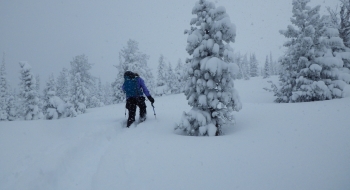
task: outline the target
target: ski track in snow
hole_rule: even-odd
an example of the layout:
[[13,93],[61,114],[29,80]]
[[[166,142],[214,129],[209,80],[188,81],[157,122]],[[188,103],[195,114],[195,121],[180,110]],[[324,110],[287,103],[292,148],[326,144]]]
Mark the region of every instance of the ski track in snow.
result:
[[[350,166],[345,163],[350,163],[350,131],[347,124],[350,120],[347,115],[350,108],[349,99],[297,104],[279,104],[273,103],[274,98],[271,93],[264,91],[261,87],[269,87],[266,81],[259,78],[253,78],[249,81],[236,81],[235,85],[240,94],[244,109],[235,114],[237,124],[233,127],[224,128],[225,135],[220,137],[189,137],[173,131],[173,124],[181,119],[181,112],[190,110],[183,95],[173,95],[156,98],[155,108],[158,118],[154,117],[152,108],[147,101],[148,117],[146,121],[130,128],[122,127],[126,119],[124,113],[124,103],[101,108],[89,109],[87,113],[74,118],[69,118],[52,121],[47,120],[6,122],[0,123],[0,169],[0,189],[29,190],[44,190],[79,189],[83,190],[118,189],[261,189],[343,189],[350,186]],[[324,118],[338,118],[339,122],[333,119]]]

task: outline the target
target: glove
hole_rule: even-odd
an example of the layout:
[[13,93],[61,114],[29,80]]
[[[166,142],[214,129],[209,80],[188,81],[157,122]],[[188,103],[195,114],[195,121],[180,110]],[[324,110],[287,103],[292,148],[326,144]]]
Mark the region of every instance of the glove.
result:
[[153,104],[155,102],[152,96],[147,96],[148,100]]

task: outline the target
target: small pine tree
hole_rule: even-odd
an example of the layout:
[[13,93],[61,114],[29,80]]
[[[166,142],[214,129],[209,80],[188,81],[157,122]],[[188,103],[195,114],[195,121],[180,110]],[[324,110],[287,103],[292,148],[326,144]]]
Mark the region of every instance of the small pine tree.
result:
[[65,104],[63,100],[62,100],[57,96],[56,95],[56,83],[53,75],[50,75],[48,82],[47,80],[46,86],[44,90],[44,103],[43,110],[44,114],[46,117],[46,119],[57,119],[61,117],[65,114]]
[[75,56],[71,62],[71,81],[72,86],[71,93],[73,94],[72,98],[72,102],[74,106],[75,110],[78,114],[85,113],[88,102],[87,101],[88,97],[90,97],[90,88],[93,86],[94,78],[91,74],[90,71],[92,64],[88,62],[88,57],[83,54],[84,55]]
[[57,79],[57,86],[56,95],[66,102],[69,102],[70,100],[71,95],[70,91],[70,87],[69,78],[70,78],[68,69],[64,68],[63,68],[60,73]]
[[166,81],[167,83],[167,85],[169,88],[170,93],[175,93],[176,91],[177,86],[177,82],[174,72],[173,72],[171,63],[169,61],[167,72],[168,77]]
[[272,53],[270,52],[269,60],[270,74],[269,72],[270,76],[271,76],[276,74],[275,69],[275,67],[272,56]]
[[244,68],[242,63],[244,62],[242,61],[243,59],[240,53],[239,52],[235,54],[234,59],[234,63],[236,63],[237,64],[239,68],[239,72],[237,73],[235,78],[238,79],[242,79],[244,78],[244,74],[243,69]]
[[6,77],[5,59],[5,52],[3,55],[2,63],[0,66],[0,121],[8,120],[8,116],[9,114],[7,110],[7,102],[9,98],[8,95],[8,83]]
[[47,81],[46,86],[44,89],[44,94],[43,92],[44,98],[43,96],[44,101],[43,112],[47,119],[52,119],[51,116],[52,118],[51,114],[49,117],[48,110],[49,109],[54,107],[50,104],[50,98],[56,96],[56,82],[55,82],[53,74],[49,76],[49,80]]
[[99,107],[104,106],[103,100],[104,98],[104,92],[101,80],[101,78],[98,78],[98,82],[97,87],[98,90],[96,94],[96,98],[97,98],[99,103]]
[[156,95],[161,96],[168,93],[168,91],[170,91],[171,90],[169,86],[169,67],[166,65],[165,58],[163,55],[160,55],[158,63],[159,63],[158,66],[157,70],[158,74],[157,81],[156,85],[157,85]]
[[72,75],[75,77],[72,83],[73,89],[72,103],[73,103],[75,111],[79,114],[85,113],[86,111],[87,97],[88,91],[81,79],[81,76],[79,72]]
[[17,96],[15,92],[11,93],[10,92],[8,96],[7,107],[8,119],[9,121],[13,121],[17,119],[18,117],[18,111],[17,106],[18,108],[17,103],[18,103],[17,99]]
[[176,89],[175,93],[179,93],[183,92],[185,84],[185,80],[184,75],[185,71],[185,67],[184,67],[182,62],[181,59],[179,59],[177,65],[175,69],[175,74],[174,72],[176,80],[176,81],[175,85],[176,83],[175,91]]
[[266,58],[263,71],[263,78],[269,78],[270,76],[271,69],[270,68],[271,65],[268,59],[268,56],[266,56]]
[[245,80],[249,80],[250,78],[250,73],[249,62],[247,56],[247,54],[245,54],[242,61],[243,71],[243,75]]
[[258,61],[257,61],[255,53],[253,53],[250,57],[249,64],[250,62],[250,75],[251,77],[255,77],[259,76],[258,63]]
[[168,74],[170,74],[166,71],[168,71],[164,56],[162,55],[160,55],[158,63],[159,63],[158,66],[157,70],[158,72],[157,83],[157,87],[167,85]]
[[103,102],[105,105],[109,105],[113,103],[113,99],[112,88],[111,84],[108,82],[106,82],[104,86],[103,84],[103,88],[102,86],[104,92],[103,95],[104,95],[103,98]]
[[20,96],[22,101],[22,106],[21,113],[25,120],[31,120],[40,119],[43,117],[42,110],[40,110],[39,103],[39,99],[36,86],[36,81],[31,71],[31,66],[26,62],[20,62],[21,72],[21,76],[20,81],[21,91]]

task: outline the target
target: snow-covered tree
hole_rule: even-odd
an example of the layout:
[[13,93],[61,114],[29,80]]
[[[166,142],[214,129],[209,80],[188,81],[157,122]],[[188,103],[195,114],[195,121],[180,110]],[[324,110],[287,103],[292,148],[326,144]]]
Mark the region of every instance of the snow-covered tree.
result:
[[270,76],[271,69],[270,68],[271,65],[269,61],[268,56],[266,56],[266,58],[263,71],[263,78],[269,78]]
[[247,56],[247,55],[246,53],[243,57],[242,62],[242,67],[243,67],[242,69],[243,73],[243,77],[245,80],[249,80],[250,78],[250,73],[249,62]]
[[259,76],[258,63],[258,61],[257,61],[255,53],[253,53],[250,57],[249,64],[250,62],[250,75],[251,77],[255,77]]
[[340,14],[339,33],[339,37],[343,39],[344,45],[348,48],[350,48],[350,1],[348,0],[341,0],[341,7]]
[[51,101],[54,96],[55,98],[56,94],[56,82],[55,82],[53,74],[49,76],[49,80],[47,81],[46,86],[44,89],[43,97],[44,101],[43,112],[47,120],[48,119],[58,119],[59,115],[59,114],[56,110],[55,104],[54,106]]
[[17,94],[15,92],[11,92],[8,94],[7,107],[8,119],[9,121],[13,121],[17,119],[19,117],[18,114],[18,103],[17,99],[18,101]]
[[140,77],[144,79],[146,85],[151,94],[153,94],[155,85],[154,84],[154,78],[151,69],[148,67],[147,62],[149,56],[139,51],[138,44],[135,40],[128,39],[127,46],[122,48],[122,49],[119,53],[119,65],[116,65],[118,72],[116,80],[112,83],[114,98],[116,103],[120,102],[125,100],[125,96],[122,90],[122,86],[124,81],[124,73],[127,71],[131,71],[135,73],[138,73]]
[[120,64],[115,66],[118,70],[117,77],[113,83],[112,81],[111,88],[112,86],[112,91],[113,103],[118,103],[123,102],[126,98],[124,93],[122,89],[122,87],[124,80],[124,75],[125,71],[126,71],[121,63]]
[[[337,28],[339,32],[339,36],[343,41],[345,48],[342,48],[341,52],[350,52],[350,5],[350,1],[348,0],[340,0],[340,11],[338,14],[337,10],[331,10],[328,6],[328,10],[330,14],[329,19],[329,23],[332,27]],[[344,67],[350,69],[350,63],[349,59],[343,59],[344,63]]]
[[104,98],[104,92],[101,80],[101,78],[98,78],[97,89],[96,98],[98,99],[99,103],[98,107],[99,105],[99,107],[104,106],[103,100]]
[[40,76],[38,75],[35,76],[36,84],[36,90],[37,90],[39,97],[40,95],[40,81],[41,83]]
[[69,70],[65,68],[63,68],[60,73],[57,79],[56,96],[60,98],[58,99],[56,98],[54,98],[55,104],[59,104],[60,103],[60,99],[64,101],[65,103],[65,113],[61,115],[63,116],[61,117],[76,117],[77,115],[77,113],[74,106],[71,102],[72,99],[71,92],[72,89],[71,84],[69,79],[71,78]]
[[48,119],[48,109],[53,107],[50,104],[49,99],[54,96],[56,96],[56,82],[55,82],[53,74],[52,73],[49,77],[49,80],[47,82],[45,87],[43,91],[43,95],[44,103],[43,110],[44,116],[45,114]]
[[103,84],[103,88],[102,86],[104,92],[103,95],[104,95],[103,97],[103,101],[104,105],[109,105],[113,103],[113,93],[111,84],[108,82],[106,82],[104,86]]
[[66,102],[56,95],[56,83],[53,75],[51,75],[48,81],[44,90],[44,113],[46,117],[46,119],[57,119],[65,117],[74,117],[77,115],[72,104],[70,102]]
[[350,80],[347,73],[343,71],[343,63],[341,55],[336,50],[343,46],[342,39],[338,37],[340,33],[335,29],[330,27],[325,20],[325,18],[319,15],[320,6],[311,9],[307,4],[311,0],[293,0],[293,17],[291,21],[297,28],[290,25],[287,30],[280,31],[284,36],[290,39],[283,45],[289,48],[280,61],[284,71],[283,75],[280,75],[281,87],[275,94],[277,97],[276,102],[299,102],[325,100],[334,98],[338,98],[342,96],[342,91],[346,85]]
[[88,62],[88,57],[83,54],[84,55],[75,56],[71,62],[71,84],[72,102],[74,106],[75,110],[78,114],[83,113],[85,113],[87,104],[87,99],[90,95],[90,88],[93,84],[95,78],[91,75],[90,70],[92,66],[92,64]]
[[244,78],[243,67],[242,61],[243,59],[242,55],[238,52],[239,53],[235,53],[234,56],[234,63],[238,65],[239,69],[239,72],[235,75],[235,79],[242,79]]
[[31,71],[31,66],[26,62],[20,62],[21,71],[20,84],[21,90],[20,95],[22,102],[21,109],[21,113],[25,120],[31,120],[40,119],[43,117],[42,110],[40,110],[39,103],[39,99],[36,86],[36,81],[34,76]]
[[80,73],[79,72],[75,74],[74,73],[74,78],[72,82],[73,91],[72,92],[73,96],[72,97],[72,102],[74,106],[75,111],[79,114],[84,113],[86,112],[87,96],[89,92],[88,91],[88,90],[82,82]]
[[9,97],[8,90],[8,84],[6,76],[5,59],[5,54],[3,54],[3,57],[2,62],[0,66],[0,121],[7,120],[8,120],[7,102]]
[[168,76],[166,83],[167,81],[167,85],[169,88],[170,93],[172,94],[176,92],[177,84],[177,82],[176,77],[172,68],[172,66],[170,62],[169,62],[167,70]]
[[157,86],[162,86],[167,85],[168,74],[167,69],[168,68],[166,64],[165,57],[161,54],[158,61],[157,74],[158,72],[157,79]]
[[169,68],[167,64],[166,65],[166,60],[164,56],[161,54],[158,60],[157,75],[156,90],[156,94],[157,96],[161,96],[168,93],[170,91],[169,82]]
[[216,8],[214,3],[203,0],[199,0],[192,9],[192,13],[198,17],[192,19],[190,24],[192,25],[191,29],[184,32],[188,35],[186,50],[192,57],[185,62],[190,64],[187,74],[190,79],[187,84],[185,94],[188,100],[188,104],[192,107],[191,111],[183,113],[182,121],[175,128],[183,130],[190,135],[208,135],[210,136],[222,134],[222,126],[228,122],[235,122],[232,113],[235,109],[237,111],[241,109],[241,105],[238,93],[234,87],[233,78],[234,72],[238,72],[238,66],[233,63],[233,51],[229,44],[230,42],[234,42],[236,34],[235,27],[231,22],[224,7],[220,7]]
[[182,59],[179,59],[177,65],[176,65],[174,74],[176,79],[176,84],[175,82],[176,87],[175,88],[175,92],[173,93],[179,93],[183,92],[185,84],[185,79],[184,74],[186,71],[184,66],[181,60]]
[[102,101],[102,92],[103,94],[101,83],[101,81],[99,77],[98,80],[94,81],[93,85],[90,88],[90,96],[88,97],[88,101],[87,108],[92,108],[105,106],[104,105]]
[[70,86],[69,79],[70,77],[68,69],[64,68],[63,68],[60,73],[57,79],[57,86],[56,95],[66,102],[69,102],[71,95],[70,90]]
[[270,77],[271,76],[276,74],[276,66],[273,60],[272,56],[272,52],[270,52],[269,61],[270,67],[269,65],[270,71],[269,75],[270,73]]

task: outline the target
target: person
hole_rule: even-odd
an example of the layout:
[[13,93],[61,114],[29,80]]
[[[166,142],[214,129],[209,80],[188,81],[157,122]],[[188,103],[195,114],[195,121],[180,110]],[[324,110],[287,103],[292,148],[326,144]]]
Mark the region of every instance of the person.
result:
[[153,98],[150,94],[145,84],[143,79],[136,73],[134,73],[130,71],[126,71],[124,74],[124,83],[122,87],[123,90],[126,94],[126,109],[128,109],[129,114],[127,122],[127,127],[129,128],[132,123],[135,122],[136,110],[136,106],[138,106],[140,111],[140,122],[142,122],[146,120],[146,114],[147,114],[146,110],[145,97],[142,95],[145,94],[148,99],[152,104],[154,103],[154,99]]

